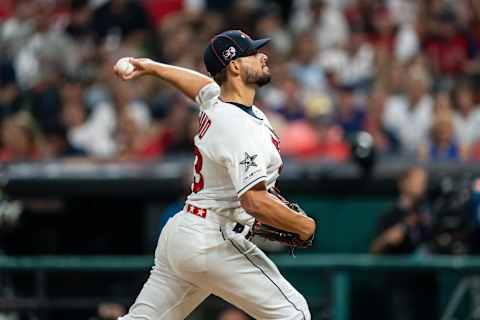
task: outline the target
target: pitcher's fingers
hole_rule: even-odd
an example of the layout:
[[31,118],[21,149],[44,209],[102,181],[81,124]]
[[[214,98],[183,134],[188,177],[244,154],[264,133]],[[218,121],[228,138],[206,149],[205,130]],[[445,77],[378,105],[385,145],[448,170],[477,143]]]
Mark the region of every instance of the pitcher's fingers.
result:
[[143,74],[143,71],[138,70],[134,70],[134,71],[126,75],[125,76],[124,74],[122,78],[125,80],[130,80],[139,76]]
[[129,61],[136,69],[140,69],[143,70],[144,68],[144,66],[141,60],[140,59],[130,58],[129,57]]

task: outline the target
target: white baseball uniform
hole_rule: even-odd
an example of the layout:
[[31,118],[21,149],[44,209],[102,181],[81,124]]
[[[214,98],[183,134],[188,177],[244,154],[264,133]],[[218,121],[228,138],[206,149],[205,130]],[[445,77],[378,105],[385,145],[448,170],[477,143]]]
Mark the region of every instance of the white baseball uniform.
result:
[[219,97],[220,89],[214,82],[201,89],[196,99],[200,107],[200,128],[195,140],[194,182],[184,210],[172,217],[162,231],[155,254],[155,264],[147,281],[128,314],[120,319],[125,320],[170,320],[185,319],[209,294],[214,294],[243,310],[256,319],[298,319],[307,320],[311,318],[306,300],[280,273],[278,269],[266,255],[245,237],[254,219],[240,206],[239,197],[259,182],[265,181],[267,188],[274,187],[282,162],[278,149],[278,140],[264,114],[254,106],[250,108],[221,101]]

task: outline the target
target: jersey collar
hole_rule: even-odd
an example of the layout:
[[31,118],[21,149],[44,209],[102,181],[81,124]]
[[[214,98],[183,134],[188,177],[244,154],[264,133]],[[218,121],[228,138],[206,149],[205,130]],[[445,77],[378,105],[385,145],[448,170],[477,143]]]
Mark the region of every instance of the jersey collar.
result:
[[248,106],[235,102],[223,102],[225,103],[233,105],[237,107],[248,114],[256,119],[263,121],[263,119],[258,117],[253,110],[253,106]]

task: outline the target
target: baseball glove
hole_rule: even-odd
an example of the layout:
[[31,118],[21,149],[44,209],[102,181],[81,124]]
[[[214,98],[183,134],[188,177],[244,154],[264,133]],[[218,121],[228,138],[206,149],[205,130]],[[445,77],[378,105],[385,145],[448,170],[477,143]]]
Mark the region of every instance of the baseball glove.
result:
[[[305,248],[311,246],[313,242],[313,236],[307,240],[303,240],[295,233],[279,229],[269,225],[263,223],[257,220],[256,219],[250,231],[250,239],[256,236],[262,237],[272,241],[276,241],[286,245],[290,248],[290,252],[293,253],[293,250],[298,247]],[[303,209],[296,203],[290,202],[280,195],[277,190],[270,190],[269,192],[273,194],[283,202],[291,209],[303,215],[307,215]]]

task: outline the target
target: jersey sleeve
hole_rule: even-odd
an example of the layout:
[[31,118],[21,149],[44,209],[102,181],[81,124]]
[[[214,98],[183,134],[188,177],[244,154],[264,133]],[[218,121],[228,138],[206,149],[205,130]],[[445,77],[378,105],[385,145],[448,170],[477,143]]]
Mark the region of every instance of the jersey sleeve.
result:
[[262,150],[261,146],[252,134],[245,130],[234,130],[234,126],[223,129],[217,141],[216,152],[219,156],[219,160],[226,168],[236,191],[239,197],[258,183],[267,179],[267,168],[265,154]]
[[217,100],[220,94],[220,88],[217,83],[213,82],[206,85],[200,89],[196,97],[195,96],[195,100],[199,105],[201,110],[203,110],[207,109],[212,106],[215,101]]

